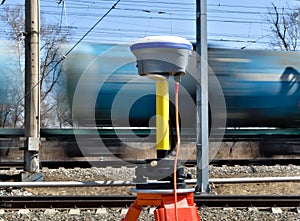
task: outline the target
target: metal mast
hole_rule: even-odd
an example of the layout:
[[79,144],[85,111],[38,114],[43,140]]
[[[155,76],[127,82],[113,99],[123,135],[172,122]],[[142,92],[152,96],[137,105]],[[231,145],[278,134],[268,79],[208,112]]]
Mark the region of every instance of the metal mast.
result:
[[24,158],[25,162],[25,171],[22,175],[22,181],[35,181],[41,179],[41,174],[39,174],[39,155],[40,133],[40,102],[39,91],[40,93],[39,74],[40,65],[39,58],[39,33],[40,31],[39,0],[25,0],[25,135],[26,139],[25,144]]
[[197,61],[197,69],[199,73],[198,77],[199,77],[200,84],[197,88],[197,181],[196,192],[210,192],[209,183],[208,169],[209,163],[209,147],[208,134],[209,130],[208,119],[208,72],[207,31],[207,0],[196,0],[196,46],[198,55],[200,55],[200,60]]

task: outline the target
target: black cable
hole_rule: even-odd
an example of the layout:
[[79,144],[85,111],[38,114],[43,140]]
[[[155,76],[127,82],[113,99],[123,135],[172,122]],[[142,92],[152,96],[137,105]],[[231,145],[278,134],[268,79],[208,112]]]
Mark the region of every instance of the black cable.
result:
[[[81,41],[99,24],[116,6],[121,0],[117,0],[117,1],[102,17],[86,32],[75,44],[72,48],[68,50],[66,54],[63,55],[61,59],[57,61],[57,62],[49,71],[45,76],[46,77],[63,61],[64,61],[67,56],[71,53],[74,48],[78,46]],[[39,82],[35,85],[26,93],[25,93],[23,97],[16,102],[17,103],[18,103],[23,99],[37,86],[38,86],[41,81],[40,79]]]
[[65,59],[67,55],[69,55],[74,48],[78,46],[78,45],[92,30],[107,16],[117,5],[120,1],[121,0],[117,0],[117,1],[103,16],[88,30],[76,43],[64,56],[63,54],[63,57],[60,62]]

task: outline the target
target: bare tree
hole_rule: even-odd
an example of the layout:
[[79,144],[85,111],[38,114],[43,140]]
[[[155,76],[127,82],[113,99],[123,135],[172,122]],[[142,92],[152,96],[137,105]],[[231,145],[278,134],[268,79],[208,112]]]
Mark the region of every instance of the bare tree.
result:
[[[57,116],[56,106],[61,105],[54,102],[58,101],[52,97],[58,94],[55,92],[57,83],[61,80],[62,67],[58,63],[62,54],[59,53],[59,46],[68,42],[70,35],[70,29],[66,27],[64,28],[57,24],[48,24],[43,21],[43,17],[41,17],[40,40],[40,80],[41,102],[41,126],[44,127],[55,126],[55,117],[57,120]],[[14,94],[14,96],[9,92],[9,96],[15,98],[14,101],[10,101],[8,104],[13,107],[7,108],[6,116],[11,116],[11,120],[3,122],[2,126],[17,126],[21,121],[23,125],[23,114],[24,106],[23,102],[24,94],[24,41],[23,36],[25,28],[24,5],[18,5],[13,7],[5,6],[4,9],[5,13],[0,15],[1,20],[7,23],[8,29],[6,36],[8,40],[12,41],[14,45],[17,45],[16,56],[16,63],[14,67],[15,71],[12,71],[17,79],[21,79],[22,87],[12,85],[12,87],[16,87],[20,90],[11,90],[19,93]]]
[[299,9],[297,8],[293,9],[289,8],[285,9],[286,8],[277,8],[273,3],[272,6],[272,11],[270,11],[267,20],[270,22],[271,26],[271,33],[273,37],[272,39],[271,46],[274,48],[279,48],[282,50],[288,51],[292,51],[296,50],[298,44],[300,24],[299,19],[300,19],[299,14]]
[[[43,58],[43,62],[41,62],[40,76],[41,96],[41,106],[42,111],[41,116],[42,122],[42,126],[58,126],[52,123],[57,122],[59,126],[66,125],[60,122],[61,118],[59,116],[63,114],[59,112],[57,107],[61,105],[67,101],[61,99],[67,97],[61,94],[63,88],[59,84],[62,80],[61,76],[62,72],[62,66],[58,62],[61,58],[60,45],[67,43],[70,35],[70,30],[67,28],[63,28],[58,25],[41,25],[41,53],[41,57]],[[60,93],[56,91],[59,89]]]
[[[55,97],[54,97],[56,105],[55,110],[58,122],[59,122],[59,126],[60,128],[66,126],[73,126],[72,117],[69,105],[69,103],[65,101],[68,100],[67,94],[65,93],[63,93],[62,95],[61,90],[56,90],[57,93]],[[58,84],[60,85],[57,87],[62,86],[64,89],[65,87],[66,86]],[[62,90],[64,90],[63,88]]]

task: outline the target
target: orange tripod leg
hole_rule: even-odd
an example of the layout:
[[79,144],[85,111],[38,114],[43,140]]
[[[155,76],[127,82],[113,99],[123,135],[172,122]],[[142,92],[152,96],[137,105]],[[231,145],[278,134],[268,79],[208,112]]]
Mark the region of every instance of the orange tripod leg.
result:
[[138,205],[138,199],[134,201],[131,205],[124,219],[121,220],[124,221],[134,221],[138,220],[138,218],[140,214],[142,209],[142,205]]
[[124,221],[135,221],[137,220],[139,216],[143,206],[160,206],[162,201],[162,197],[161,194],[154,194],[142,193],[138,193],[137,195],[137,199],[132,203],[124,219],[121,220]]

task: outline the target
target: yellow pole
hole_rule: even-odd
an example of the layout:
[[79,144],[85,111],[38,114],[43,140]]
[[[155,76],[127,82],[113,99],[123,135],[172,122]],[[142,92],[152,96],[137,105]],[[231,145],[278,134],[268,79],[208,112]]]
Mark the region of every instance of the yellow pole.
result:
[[168,79],[166,78],[162,79],[156,80],[156,141],[157,149],[158,153],[159,151],[167,153],[170,149],[169,140],[169,98]]

